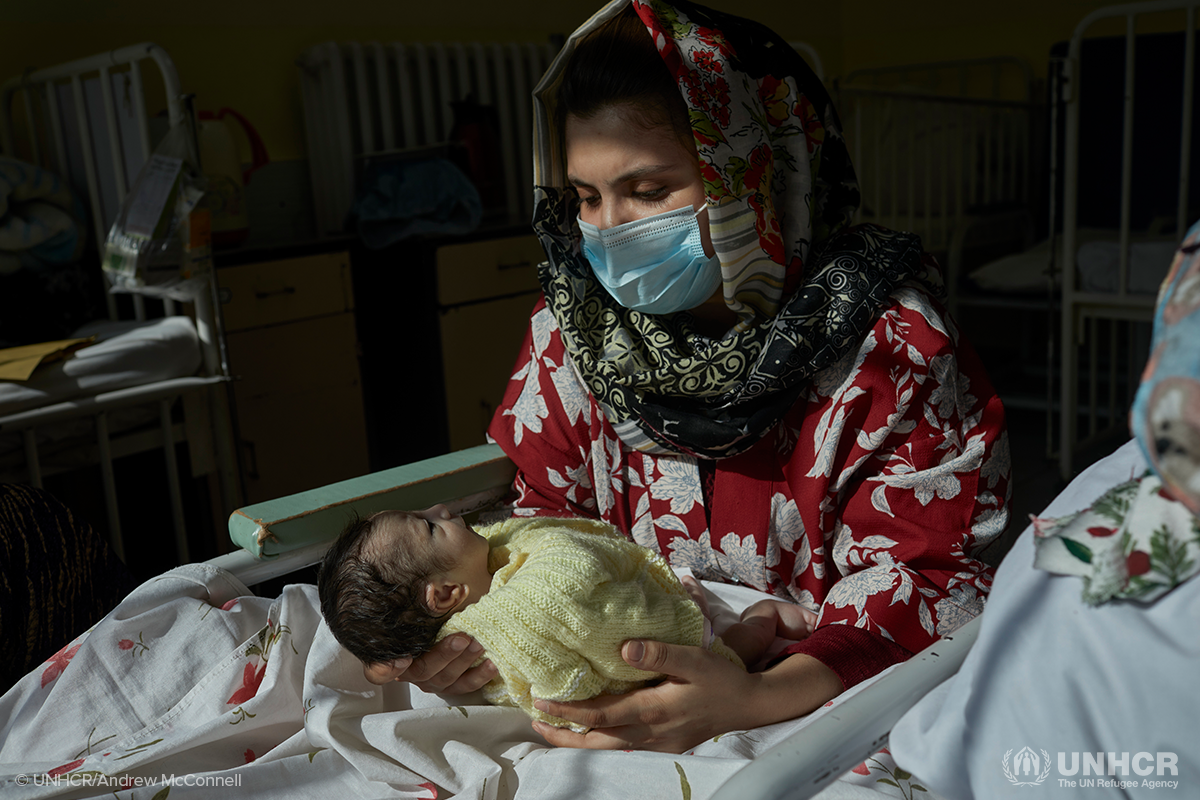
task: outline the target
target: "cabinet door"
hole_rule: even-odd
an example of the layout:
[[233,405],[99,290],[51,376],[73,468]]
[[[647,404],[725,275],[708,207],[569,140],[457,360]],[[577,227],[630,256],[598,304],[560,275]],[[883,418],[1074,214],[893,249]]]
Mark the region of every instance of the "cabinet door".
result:
[[343,251],[268,262],[260,262],[219,269],[217,275],[223,298],[223,313],[226,332],[231,332],[293,322],[298,320],[349,312],[354,308],[348,254]]
[[536,292],[443,310],[440,321],[450,448],[456,450],[485,443],[486,430],[496,408],[502,400],[537,297]]
[[267,500],[365,474],[369,469],[355,330],[354,314],[345,313],[286,324],[231,333],[227,336],[233,370],[239,377],[234,389],[249,503]]

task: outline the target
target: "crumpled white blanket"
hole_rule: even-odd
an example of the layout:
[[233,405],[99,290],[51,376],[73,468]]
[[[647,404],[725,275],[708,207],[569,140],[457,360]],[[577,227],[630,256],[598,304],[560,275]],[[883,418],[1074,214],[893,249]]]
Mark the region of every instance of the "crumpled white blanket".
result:
[[[302,797],[409,798],[549,798],[708,797],[739,767],[805,723],[805,719],[719,737],[684,755],[637,752],[596,752],[549,748],[532,730],[523,712],[429,695],[396,682],[381,688],[364,681],[360,664],[337,644],[321,620],[315,586],[289,585],[277,599],[255,598],[232,574],[207,564],[179,567],[140,586],[96,626],[73,641],[0,698],[0,795],[7,797],[110,797],[164,800],[192,796]],[[916,788],[884,751],[826,790],[826,797],[910,796]],[[716,589],[742,608],[736,592],[758,594],[736,586]],[[830,712],[851,692],[806,719]]]

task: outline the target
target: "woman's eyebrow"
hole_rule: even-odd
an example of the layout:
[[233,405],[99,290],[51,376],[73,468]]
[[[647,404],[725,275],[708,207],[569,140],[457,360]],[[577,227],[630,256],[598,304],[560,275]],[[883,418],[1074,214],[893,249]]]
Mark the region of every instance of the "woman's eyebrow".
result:
[[[674,169],[675,165],[665,164],[655,164],[636,167],[605,183],[610,186],[615,186],[630,181],[650,176],[654,176]],[[573,186],[595,189],[593,185],[575,175],[568,174],[567,179]]]

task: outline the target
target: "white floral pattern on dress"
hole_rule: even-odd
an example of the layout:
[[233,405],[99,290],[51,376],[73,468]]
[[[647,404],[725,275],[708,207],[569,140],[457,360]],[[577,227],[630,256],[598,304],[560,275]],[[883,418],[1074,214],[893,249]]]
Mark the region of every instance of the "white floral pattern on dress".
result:
[[765,561],[764,556],[758,553],[758,543],[752,533],[742,537],[731,531],[722,537],[719,544],[720,550],[716,552],[716,558],[719,569],[724,577],[760,589],[766,589],[767,585]]
[[[597,515],[696,575],[741,582],[805,604],[819,613],[819,628],[840,625],[858,626],[915,653],[972,615],[990,587],[991,571],[971,556],[1006,529],[1010,463],[1002,410],[977,362],[964,362],[954,348],[957,332],[923,291],[903,286],[858,349],[819,373],[773,434],[740,455],[699,466],[692,457],[628,451],[569,365],[558,331],[535,311],[533,343],[520,361],[489,433],[518,466],[518,513]],[[538,398],[545,403],[551,423],[539,416]],[[704,487],[705,473],[714,479],[709,490]]]
[[669,500],[672,514],[688,514],[695,505],[703,503],[703,497],[699,481],[695,460],[687,457],[682,457],[677,459],[661,460],[656,464],[661,477],[649,484],[650,493],[655,500]]

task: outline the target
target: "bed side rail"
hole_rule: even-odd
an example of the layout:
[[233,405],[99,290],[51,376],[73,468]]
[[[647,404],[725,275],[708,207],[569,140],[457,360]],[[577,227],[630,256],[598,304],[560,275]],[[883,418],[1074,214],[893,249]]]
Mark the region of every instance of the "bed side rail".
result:
[[497,445],[482,445],[378,472],[238,509],[229,518],[230,538],[241,549],[208,562],[231,571],[249,585],[316,563],[353,514],[366,515],[390,508],[414,509],[445,502],[455,513],[469,513],[494,503],[509,492],[516,468]]
[[888,744],[891,729],[916,702],[957,672],[978,636],[982,614],[889,672],[885,676],[763,753],[723,784],[713,796],[713,800],[800,800],[811,797]]

